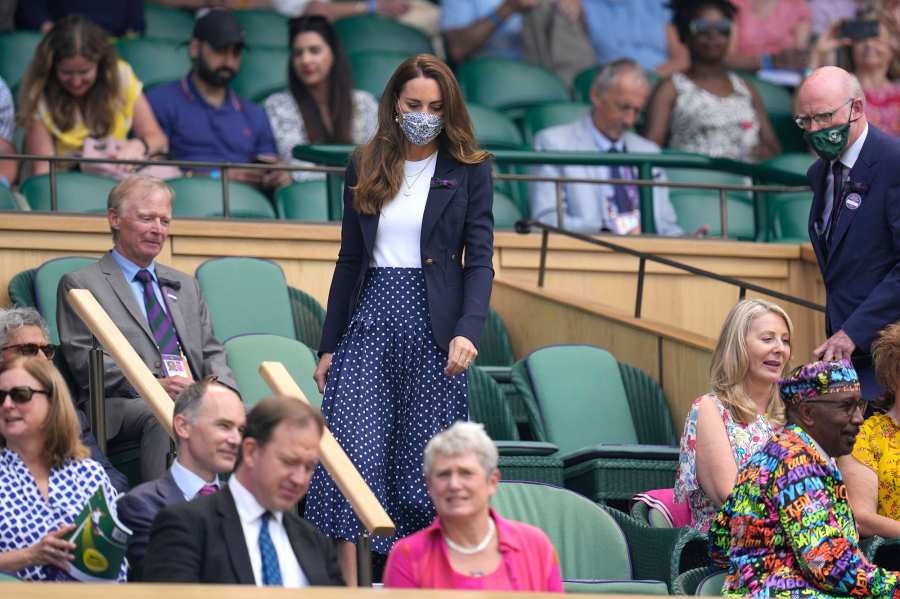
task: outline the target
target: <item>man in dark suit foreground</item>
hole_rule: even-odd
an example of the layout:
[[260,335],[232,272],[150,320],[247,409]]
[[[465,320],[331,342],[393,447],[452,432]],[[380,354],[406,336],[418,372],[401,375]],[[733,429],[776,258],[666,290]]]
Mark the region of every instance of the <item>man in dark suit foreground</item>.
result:
[[178,456],[167,473],[159,479],[141,484],[126,495],[120,497],[117,504],[119,518],[133,533],[128,542],[129,581],[142,580],[142,564],[148,543],[151,524],[160,509],[214,493],[221,489],[218,475],[231,473],[235,465],[245,423],[245,412],[239,396],[232,390],[207,379],[187,387],[176,399],[173,420]]
[[324,427],[323,419],[317,410],[295,399],[278,397],[263,400],[248,413],[235,472],[226,488],[220,492],[162,509],[154,520],[143,568],[144,581],[156,582],[214,583],[296,587],[315,585],[344,585],[332,541],[294,513],[297,505],[307,491],[311,477],[319,460],[319,445]]

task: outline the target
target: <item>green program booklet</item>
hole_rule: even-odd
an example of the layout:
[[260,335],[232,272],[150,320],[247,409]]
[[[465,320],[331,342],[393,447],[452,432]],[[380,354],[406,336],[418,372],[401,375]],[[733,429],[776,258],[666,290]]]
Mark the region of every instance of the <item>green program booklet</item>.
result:
[[116,515],[115,507],[109,499],[102,484],[97,489],[90,498],[74,523],[76,530],[66,539],[76,545],[74,552],[75,559],[70,563],[68,574],[77,580],[92,582],[116,582],[125,557],[127,542],[132,532],[119,521]]

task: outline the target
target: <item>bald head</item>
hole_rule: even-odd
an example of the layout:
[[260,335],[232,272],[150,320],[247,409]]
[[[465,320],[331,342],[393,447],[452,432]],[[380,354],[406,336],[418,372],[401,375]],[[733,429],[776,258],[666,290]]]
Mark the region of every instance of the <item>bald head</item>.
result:
[[826,66],[815,70],[802,84],[797,92],[795,102],[795,115],[808,117],[834,112],[831,122],[823,124],[813,121],[810,125],[811,131],[829,127],[850,121],[849,145],[855,142],[864,129],[866,124],[865,111],[865,97],[857,77],[841,68],[832,66]]

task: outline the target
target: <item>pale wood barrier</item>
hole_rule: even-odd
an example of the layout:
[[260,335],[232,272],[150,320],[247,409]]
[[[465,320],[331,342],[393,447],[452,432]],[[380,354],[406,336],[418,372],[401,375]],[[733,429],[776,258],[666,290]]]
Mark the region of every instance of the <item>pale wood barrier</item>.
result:
[[[331,432],[326,426],[320,445],[322,463],[343,495],[347,498],[364,527],[373,535],[388,537],[394,535],[395,527],[391,519]],[[308,400],[281,362],[261,362],[259,370],[262,377],[274,393],[295,398],[308,404]]]

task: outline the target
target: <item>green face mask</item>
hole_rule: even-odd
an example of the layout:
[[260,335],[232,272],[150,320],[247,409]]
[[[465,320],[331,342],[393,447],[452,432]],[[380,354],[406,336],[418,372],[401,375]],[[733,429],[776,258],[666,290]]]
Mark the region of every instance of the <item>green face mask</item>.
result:
[[808,131],[804,133],[804,137],[814,150],[816,154],[826,161],[833,161],[839,157],[847,145],[849,137],[849,132],[850,122],[815,131]]

